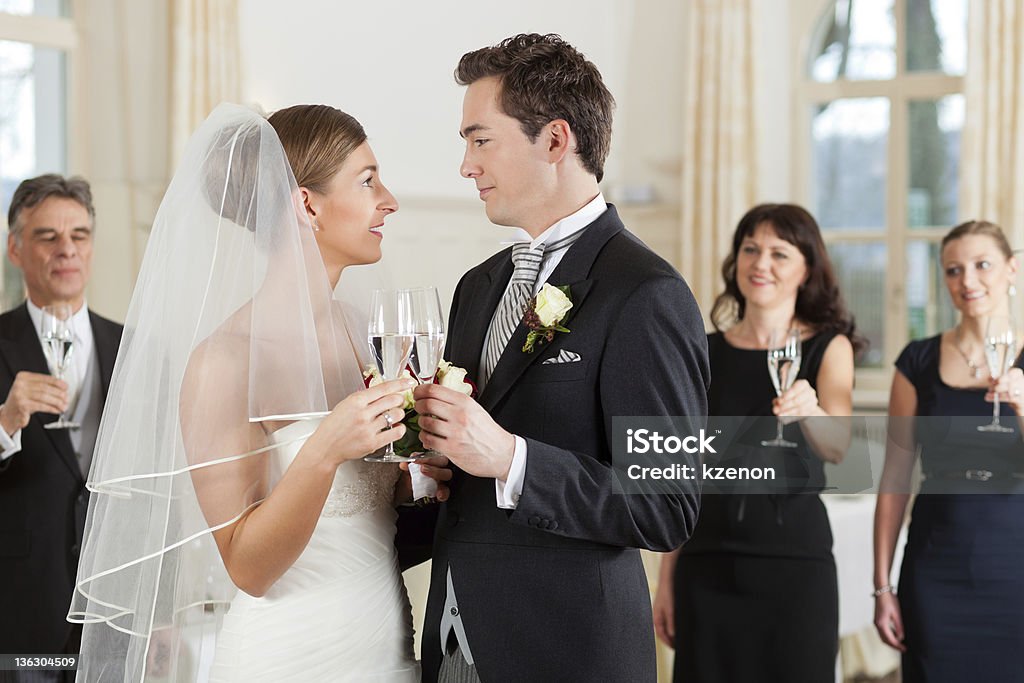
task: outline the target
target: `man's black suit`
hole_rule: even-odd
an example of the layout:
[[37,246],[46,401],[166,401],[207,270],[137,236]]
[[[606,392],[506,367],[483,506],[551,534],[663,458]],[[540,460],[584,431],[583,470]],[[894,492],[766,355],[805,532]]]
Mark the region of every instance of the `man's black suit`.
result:
[[[42,425],[57,418],[53,414],[35,413],[21,433],[21,450],[0,464],[0,638],[0,653],[63,653],[76,627],[66,621],[74,584],[88,502],[85,481],[66,430],[45,430]],[[0,397],[8,396],[17,373],[21,371],[49,374],[47,362],[26,305],[22,305],[0,316]],[[123,326],[89,312],[101,377],[102,394],[105,399],[120,341]]]
[[[442,506],[437,523],[422,652],[424,681],[436,681],[441,655],[439,626],[446,595],[446,573],[449,568],[477,672],[483,681],[654,681],[656,677],[652,620],[648,587],[637,547],[667,552],[687,540],[698,518],[699,490],[692,482],[664,496],[629,496],[613,492],[611,461],[611,421],[614,416],[705,415],[710,377],[704,324],[691,292],[677,272],[627,231],[611,205],[568,251],[546,282],[569,286],[574,305],[565,324],[570,330],[529,354],[521,351],[528,330],[519,325],[478,400],[501,427],[526,439],[528,454],[522,495],[514,512],[496,507],[495,482],[454,471],[450,500]],[[446,358],[477,378],[484,335],[514,269],[507,249],[468,272],[458,284],[451,311]],[[543,364],[564,349],[580,354],[579,362]]]

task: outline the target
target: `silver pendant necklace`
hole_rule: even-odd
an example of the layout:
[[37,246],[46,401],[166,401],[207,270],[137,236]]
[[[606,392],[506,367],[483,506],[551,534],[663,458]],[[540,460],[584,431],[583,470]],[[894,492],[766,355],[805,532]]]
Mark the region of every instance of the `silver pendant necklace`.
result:
[[955,341],[954,346],[965,362],[970,370],[972,378],[977,379],[981,377],[981,368],[980,364],[974,362],[963,350],[961,346],[961,329],[958,324],[955,329]]

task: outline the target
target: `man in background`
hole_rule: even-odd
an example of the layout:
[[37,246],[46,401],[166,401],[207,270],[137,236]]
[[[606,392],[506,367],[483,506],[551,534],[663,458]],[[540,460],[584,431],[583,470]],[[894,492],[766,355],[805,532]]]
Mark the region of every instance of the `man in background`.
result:
[[[123,327],[88,310],[84,297],[91,270],[95,213],[88,181],[49,174],[23,181],[13,195],[8,216],[8,257],[23,273],[28,301],[0,316],[0,492],[0,654],[78,654],[82,627],[66,621],[74,584],[88,502],[85,483]],[[63,381],[52,376],[41,338],[43,307],[67,303],[71,310],[72,356]],[[0,671],[0,680],[29,681],[73,680],[73,671],[24,671]],[[61,414],[79,427],[59,429],[43,429]]]

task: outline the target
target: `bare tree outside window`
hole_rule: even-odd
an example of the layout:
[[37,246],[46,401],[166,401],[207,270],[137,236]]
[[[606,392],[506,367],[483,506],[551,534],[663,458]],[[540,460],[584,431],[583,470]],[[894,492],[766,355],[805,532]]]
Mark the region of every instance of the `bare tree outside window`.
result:
[[[806,78],[801,89],[809,135],[805,193],[822,227],[847,300],[872,348],[857,361],[860,368],[886,368],[909,338],[929,335],[947,325],[951,310],[935,268],[934,247],[943,232],[957,222],[958,163],[963,117],[962,77],[966,64],[966,0],[833,0],[812,28]],[[914,99],[905,94],[907,79],[914,79]]]

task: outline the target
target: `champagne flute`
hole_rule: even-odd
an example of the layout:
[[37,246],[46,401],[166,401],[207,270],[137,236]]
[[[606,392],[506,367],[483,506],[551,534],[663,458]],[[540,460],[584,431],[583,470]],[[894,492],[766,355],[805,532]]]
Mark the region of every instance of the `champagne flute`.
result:
[[[378,370],[385,381],[397,379],[408,364],[415,340],[411,312],[410,297],[408,291],[385,290],[374,290],[371,300],[368,339],[371,353]],[[381,452],[370,454],[363,459],[370,462],[406,462],[414,459],[395,454],[393,443],[389,442]]]
[[[789,330],[776,330],[772,332],[767,353],[768,368],[777,396],[780,396],[793,385],[799,372],[801,363],[801,334],[799,329],[794,328]],[[777,426],[775,439],[761,441],[761,446],[793,448],[799,444],[786,440],[783,436],[783,422],[781,418],[777,418]]]
[[445,335],[444,320],[439,295],[435,287],[427,287],[407,290],[410,301],[415,339],[415,343],[410,358],[410,365],[416,378],[421,384],[433,382],[444,349]]
[[[439,295],[435,287],[427,287],[408,290],[411,301],[412,313],[415,335],[415,342],[410,358],[410,365],[417,380],[420,384],[433,382],[444,350],[445,333],[444,320]],[[427,448],[419,457],[430,457],[440,454],[436,451]]]
[[[986,359],[992,379],[997,380],[1010,369],[1014,361],[1016,353],[1016,337],[1013,318],[1006,316],[992,316],[987,320],[984,341]],[[1012,428],[1003,426],[1000,421],[1000,402],[998,393],[994,393],[993,414],[991,423],[977,427],[978,431],[1005,433],[1014,432]]]
[[[73,354],[73,330],[71,326],[72,310],[69,304],[55,304],[42,307],[42,336],[43,346],[51,374],[63,381],[67,372],[71,365]],[[43,428],[52,429],[79,428],[80,424],[66,419],[62,412],[55,421],[45,424]]]

